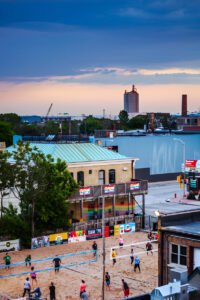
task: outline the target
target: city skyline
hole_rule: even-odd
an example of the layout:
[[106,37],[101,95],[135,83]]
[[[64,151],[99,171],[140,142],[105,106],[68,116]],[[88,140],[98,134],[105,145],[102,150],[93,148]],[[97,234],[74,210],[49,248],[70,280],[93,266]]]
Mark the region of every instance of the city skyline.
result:
[[0,98],[1,112],[15,112],[19,114],[45,114],[51,102],[55,103],[51,113],[67,112],[72,115],[85,114],[101,114],[104,108],[108,114],[117,114],[123,107],[123,94],[125,89],[129,90],[134,83],[140,95],[140,112],[164,111],[177,113],[181,111],[181,94],[188,94],[188,108],[190,112],[199,110],[200,78],[200,60],[199,56],[200,42],[199,36],[200,30],[200,8],[196,1],[188,2],[184,0],[179,3],[173,0],[160,1],[154,0],[150,3],[146,0],[135,1],[103,0],[39,0],[27,0],[10,1],[0,0],[0,37],[1,41],[0,56]]

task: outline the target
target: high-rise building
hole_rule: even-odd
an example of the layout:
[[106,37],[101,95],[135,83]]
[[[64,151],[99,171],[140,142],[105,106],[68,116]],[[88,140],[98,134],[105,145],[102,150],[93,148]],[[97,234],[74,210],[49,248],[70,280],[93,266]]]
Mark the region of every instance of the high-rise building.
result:
[[132,87],[132,91],[128,92],[125,89],[124,98],[124,110],[131,114],[138,113],[139,111],[139,95],[134,85]]

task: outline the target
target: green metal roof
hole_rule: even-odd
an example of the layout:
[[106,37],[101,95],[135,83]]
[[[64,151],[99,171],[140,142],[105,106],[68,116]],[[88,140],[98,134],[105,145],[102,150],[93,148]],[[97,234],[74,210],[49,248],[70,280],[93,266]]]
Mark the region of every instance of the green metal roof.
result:
[[[68,163],[87,162],[97,161],[116,160],[122,159],[127,159],[129,158],[125,156],[118,153],[90,143],[80,143],[68,144],[34,143],[30,143],[31,148],[36,147],[46,155],[50,154],[56,161],[59,158],[64,161]],[[14,150],[14,146],[12,146],[7,148],[7,152],[12,152]]]

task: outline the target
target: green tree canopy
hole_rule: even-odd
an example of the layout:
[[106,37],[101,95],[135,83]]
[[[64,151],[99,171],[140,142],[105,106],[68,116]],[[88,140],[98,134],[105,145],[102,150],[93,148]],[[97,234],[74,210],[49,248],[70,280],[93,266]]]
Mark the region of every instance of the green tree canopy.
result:
[[[17,214],[16,219],[19,217],[23,224],[25,223],[27,228],[29,229],[27,236],[32,236],[40,234],[48,230],[55,230],[59,228],[67,229],[68,225],[68,205],[67,200],[76,189],[77,185],[67,169],[66,163],[60,160],[54,161],[50,155],[46,156],[36,148],[31,148],[30,145],[19,142],[16,149],[12,154],[12,158],[15,162],[12,166],[12,171],[15,176],[14,188],[12,189],[15,195],[19,200],[20,210]],[[11,221],[5,210],[5,214],[1,221],[2,223],[7,217],[7,221]],[[12,210],[12,216],[14,213]]]
[[147,121],[147,117],[142,115],[137,115],[139,116],[136,116],[130,119],[128,123],[129,128],[132,129],[144,129],[144,125],[145,125]]
[[3,121],[0,121],[0,141],[2,141],[6,142],[6,146],[10,146],[12,143],[13,130],[12,129],[11,124],[8,123]]
[[119,120],[121,125],[123,129],[127,129],[127,127],[129,119],[127,111],[123,110],[121,110],[119,114]]

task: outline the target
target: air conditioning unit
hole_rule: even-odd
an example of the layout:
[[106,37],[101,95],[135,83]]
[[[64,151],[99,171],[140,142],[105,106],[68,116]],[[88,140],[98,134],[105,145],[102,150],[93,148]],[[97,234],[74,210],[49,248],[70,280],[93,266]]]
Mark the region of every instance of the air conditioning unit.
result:
[[188,273],[187,269],[179,268],[174,268],[170,269],[170,282],[174,282],[176,279],[176,281],[180,281],[182,285],[188,283]]

